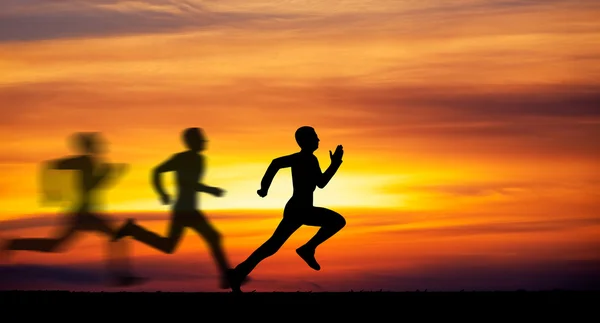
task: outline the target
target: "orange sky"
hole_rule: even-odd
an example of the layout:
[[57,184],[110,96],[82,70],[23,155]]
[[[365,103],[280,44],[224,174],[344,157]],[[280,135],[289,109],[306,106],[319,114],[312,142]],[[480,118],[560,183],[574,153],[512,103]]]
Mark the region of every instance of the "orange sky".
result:
[[[600,40],[599,5],[594,1],[393,1],[389,0],[299,1],[136,1],[90,0],[58,2],[7,0],[0,15],[0,172],[0,220],[16,220],[39,214],[62,211],[39,204],[36,173],[41,161],[70,154],[67,137],[75,131],[101,131],[110,143],[109,160],[128,163],[132,168],[107,194],[107,208],[117,217],[124,212],[154,212],[167,214],[150,186],[150,169],[181,149],[180,131],[193,125],[204,128],[209,138],[205,183],[226,189],[226,197],[201,196],[202,209],[217,212],[271,209],[266,224],[231,220],[223,229],[228,234],[254,232],[250,246],[234,237],[231,246],[243,255],[268,236],[291,192],[290,171],[280,171],[265,200],[255,194],[271,159],[298,150],[292,134],[299,125],[314,125],[321,139],[321,148],[315,152],[324,170],[329,164],[328,150],[341,143],[345,149],[344,163],[327,188],[315,192],[316,204],[353,213],[347,229],[360,241],[387,241],[385,249],[394,250],[411,239],[420,239],[419,246],[408,248],[416,254],[438,248],[436,241],[449,234],[459,240],[444,244],[457,256],[455,247],[477,243],[496,257],[513,244],[539,247],[552,241],[576,248],[580,260],[598,260],[600,254],[588,251],[598,243],[599,177],[600,136]],[[355,247],[356,253],[373,254],[369,247]],[[350,267],[351,258],[340,258]],[[560,256],[549,251],[547,259]],[[389,265],[402,267],[404,260]]]

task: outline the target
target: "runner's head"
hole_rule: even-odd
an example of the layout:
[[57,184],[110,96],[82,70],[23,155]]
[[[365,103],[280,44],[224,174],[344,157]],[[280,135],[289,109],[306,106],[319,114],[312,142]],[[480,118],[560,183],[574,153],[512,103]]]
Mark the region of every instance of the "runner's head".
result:
[[311,152],[315,151],[318,147],[320,141],[313,127],[307,126],[302,126],[296,130],[295,134],[295,138],[297,143],[302,150],[306,150]]
[[83,154],[102,154],[105,150],[103,140],[98,132],[81,132],[74,134],[73,141],[74,148],[79,152]]
[[198,152],[204,150],[206,147],[206,143],[207,141],[203,131],[201,128],[194,127],[192,128],[188,128],[183,131],[183,140],[187,148],[193,151]]

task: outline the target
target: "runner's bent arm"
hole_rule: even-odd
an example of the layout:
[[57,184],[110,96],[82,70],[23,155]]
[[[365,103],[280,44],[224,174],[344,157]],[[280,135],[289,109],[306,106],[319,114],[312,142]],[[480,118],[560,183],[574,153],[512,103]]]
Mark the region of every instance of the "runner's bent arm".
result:
[[274,159],[269,166],[266,171],[261,181],[261,190],[267,192],[273,180],[279,169],[284,168],[291,167],[293,161],[294,155],[287,155]]

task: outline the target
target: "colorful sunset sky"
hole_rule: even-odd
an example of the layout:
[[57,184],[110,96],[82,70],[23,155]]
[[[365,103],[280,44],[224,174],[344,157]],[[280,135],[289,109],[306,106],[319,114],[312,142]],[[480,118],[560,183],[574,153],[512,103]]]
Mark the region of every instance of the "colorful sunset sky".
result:
[[[129,164],[128,172],[105,192],[105,213],[120,222],[131,216],[160,233],[165,233],[171,206],[162,205],[151,185],[151,169],[182,149],[181,131],[188,127],[202,127],[209,138],[204,183],[226,189],[225,197],[200,195],[200,206],[221,233],[232,265],[239,263],[272,234],[292,193],[290,169],[279,171],[266,198],[256,195],[264,172],[274,158],[299,151],[293,135],[299,126],[312,125],[321,139],[316,155],[323,170],[329,165],[329,151],[342,144],[345,152],[342,166],[326,188],[315,190],[315,204],[336,210],[348,220],[345,228],[316,250],[322,269],[316,273],[293,252],[316,232],[316,227],[302,227],[277,254],[258,265],[246,290],[266,291],[437,290],[600,289],[600,2],[592,0],[474,0],[452,1],[430,0],[251,1],[233,0],[74,0],[70,1],[1,0],[0,15],[0,238],[52,236],[59,228],[65,207],[40,204],[39,169],[43,161],[73,154],[68,140],[75,131],[100,131],[108,143],[107,161]],[[19,251],[0,264],[0,289],[112,290],[103,284],[106,237],[85,232],[62,253],[48,254]],[[175,254],[165,254],[131,241],[135,270],[152,280],[131,290],[217,291],[216,270],[203,240],[189,230]],[[174,193],[172,176],[166,175],[169,192]]]

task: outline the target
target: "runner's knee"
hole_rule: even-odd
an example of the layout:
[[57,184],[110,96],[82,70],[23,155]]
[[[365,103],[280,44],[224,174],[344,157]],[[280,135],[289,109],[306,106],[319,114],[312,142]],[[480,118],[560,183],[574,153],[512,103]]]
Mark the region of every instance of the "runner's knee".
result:
[[168,240],[166,246],[166,247],[164,250],[164,252],[168,254],[172,254],[174,253],[177,246],[177,241],[172,240]]

